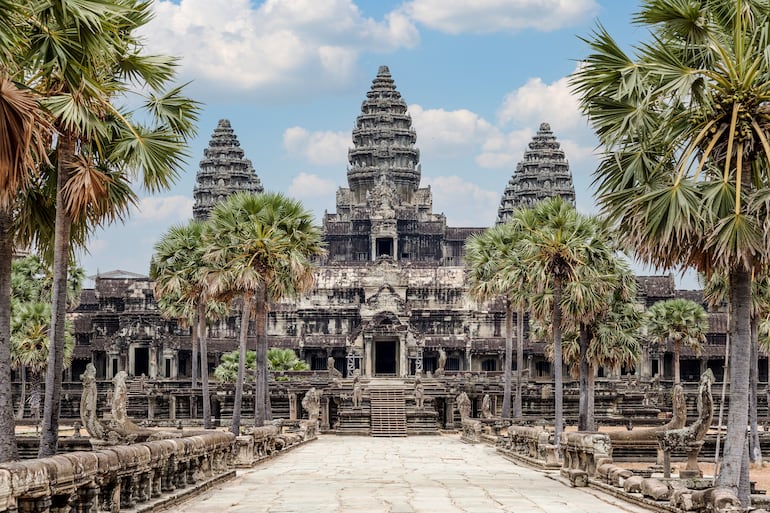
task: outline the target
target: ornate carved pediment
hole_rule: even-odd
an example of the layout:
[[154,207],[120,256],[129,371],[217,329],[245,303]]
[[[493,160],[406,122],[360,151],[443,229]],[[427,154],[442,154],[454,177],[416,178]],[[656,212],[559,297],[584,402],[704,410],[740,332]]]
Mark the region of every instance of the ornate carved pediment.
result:
[[386,311],[404,313],[406,308],[406,303],[405,299],[401,297],[391,285],[385,284],[373,295],[366,299],[366,307],[373,312],[381,312]]

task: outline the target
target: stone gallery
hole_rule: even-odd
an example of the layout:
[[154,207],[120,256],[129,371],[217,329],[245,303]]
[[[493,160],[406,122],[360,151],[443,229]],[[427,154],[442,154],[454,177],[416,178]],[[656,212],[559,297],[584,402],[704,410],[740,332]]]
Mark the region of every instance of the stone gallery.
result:
[[[486,227],[448,227],[444,214],[433,212],[431,189],[421,186],[420,153],[410,115],[387,67],[381,66],[356,118],[348,155],[347,186],[337,189],[336,212],[324,214],[321,230],[329,252],[318,264],[314,289],[299,298],[271,305],[268,328],[269,347],[291,348],[312,370],[283,376],[270,387],[275,416],[302,416],[300,399],[311,386],[322,388],[322,429],[358,432],[374,430],[368,405],[379,392],[407,408],[413,432],[454,424],[454,400],[460,392],[467,392],[479,412],[486,394],[488,407],[497,412],[501,401],[506,309],[500,300],[481,304],[470,298],[463,259],[465,239]],[[75,326],[76,349],[68,377],[74,382],[92,361],[97,379],[110,380],[122,370],[153,392],[141,407],[153,414],[186,417],[199,411],[195,387],[191,388],[192,360],[190,329],[162,318],[154,300],[150,278],[121,270],[96,275],[94,288],[84,290],[79,306],[71,313]],[[568,162],[549,124],[542,122],[501,195],[497,223],[505,222],[516,207],[532,205],[543,198],[559,196],[574,204],[575,194]],[[220,120],[204,153],[193,194],[195,219],[205,219],[214,204],[237,191],[262,192],[263,186],[228,120]],[[553,407],[547,385],[553,374],[542,343],[525,337],[525,368],[513,370],[527,380],[524,411],[537,416]],[[695,382],[706,368],[711,368],[719,381],[723,374],[726,313],[710,312],[708,341],[701,356],[682,351],[682,379]],[[637,369],[622,369],[620,374],[633,373],[633,387],[649,395],[654,378],[666,380],[674,374],[671,347],[646,348]],[[236,348],[240,318],[235,311],[209,328],[207,361],[210,372],[218,365],[221,355]],[[682,296],[703,303],[700,292],[676,291],[672,275],[637,278],[640,305],[648,306],[659,300]],[[221,383],[214,391],[215,416],[226,417],[233,398]],[[610,404],[607,412],[597,408],[599,416],[623,413]],[[610,370],[599,369],[599,378],[608,377]]]

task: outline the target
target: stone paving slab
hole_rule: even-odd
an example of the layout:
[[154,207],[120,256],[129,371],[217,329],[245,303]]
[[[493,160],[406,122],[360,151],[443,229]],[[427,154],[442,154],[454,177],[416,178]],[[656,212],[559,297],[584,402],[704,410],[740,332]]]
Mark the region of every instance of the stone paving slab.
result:
[[483,444],[471,445],[460,443],[457,436],[382,438],[324,436],[252,469],[239,470],[235,479],[169,511],[175,513],[538,513],[650,513],[648,510],[586,488],[570,488],[558,479],[558,472],[548,472],[521,467],[498,455],[493,448]]

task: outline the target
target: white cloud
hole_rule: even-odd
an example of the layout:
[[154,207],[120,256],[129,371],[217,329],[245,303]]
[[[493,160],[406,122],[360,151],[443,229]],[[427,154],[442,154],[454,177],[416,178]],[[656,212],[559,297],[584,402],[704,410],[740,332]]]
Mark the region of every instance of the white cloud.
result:
[[409,112],[412,117],[414,127],[418,135],[417,145],[423,150],[450,155],[477,145],[486,138],[496,133],[496,129],[488,122],[472,111],[465,109],[450,111],[439,109],[423,109],[419,104],[409,105]]
[[298,155],[315,165],[337,165],[344,166],[347,161],[347,151],[352,144],[350,132],[339,132],[325,131],[311,132],[301,127],[295,126],[284,131],[283,142],[285,150],[293,155]]
[[465,180],[458,176],[425,177],[423,183],[431,187],[434,203],[434,212],[444,212],[447,216],[447,221],[450,226],[489,226],[496,218],[500,197],[500,193],[483,189],[476,184]]
[[178,195],[173,196],[159,197],[150,197],[142,198],[134,209],[131,217],[138,222],[145,223],[163,223],[184,221],[192,218],[192,208],[195,201],[189,197]]
[[414,19],[432,28],[453,34],[472,33],[512,32],[528,29],[534,29],[542,31],[549,31],[572,25],[589,18],[595,14],[598,8],[595,0],[475,0],[471,2],[464,0],[413,0],[404,5],[404,11]]
[[332,196],[337,186],[334,181],[322,178],[318,175],[302,172],[294,178],[289,186],[288,191],[289,195],[301,199],[316,198],[324,196]]
[[416,45],[419,39],[418,31],[411,21],[400,13],[391,13],[380,21],[364,17],[352,0],[268,0],[257,7],[248,0],[162,0],[154,3],[156,16],[146,29],[149,50],[182,57],[182,68],[184,76],[217,83],[221,89],[256,90],[264,92],[286,92],[311,82],[315,86],[348,84],[359,53],[366,51],[388,51]]
[[537,127],[542,122],[549,122],[553,126],[558,126],[561,130],[570,129],[585,125],[584,121],[579,109],[577,97],[571,92],[568,82],[568,77],[564,77],[550,84],[545,84],[541,78],[530,78],[525,85],[506,95],[498,112],[498,119],[501,124],[506,124],[511,122]]

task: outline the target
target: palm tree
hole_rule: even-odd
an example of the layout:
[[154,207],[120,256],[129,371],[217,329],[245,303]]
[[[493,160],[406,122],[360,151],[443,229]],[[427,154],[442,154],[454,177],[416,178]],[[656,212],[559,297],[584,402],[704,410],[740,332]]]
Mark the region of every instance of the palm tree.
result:
[[236,295],[240,297],[242,309],[239,348],[239,370],[236,390],[232,429],[235,434],[239,430],[243,380],[243,364],[245,357],[249,320],[254,316],[256,334],[255,425],[260,426],[271,417],[268,389],[267,350],[267,313],[270,302],[286,297],[293,297],[311,287],[313,283],[313,267],[310,260],[325,253],[319,231],[313,224],[313,217],[299,202],[277,193],[265,193],[257,195],[239,193],[231,196],[212,210],[204,236],[206,244],[206,259],[218,268],[210,280],[212,294],[226,297]]
[[[55,455],[58,436],[58,413],[61,391],[67,273],[74,222],[87,227],[124,218],[134,198],[128,180],[137,179],[150,193],[164,189],[172,183],[181,167],[187,139],[193,135],[197,104],[184,97],[181,88],[164,89],[174,75],[175,60],[169,57],[143,54],[143,42],[138,32],[152,17],[151,4],[142,0],[109,0],[101,2],[86,0],[36,1],[25,3],[23,31],[24,50],[17,55],[27,84],[40,95],[42,105],[50,115],[57,135],[54,176],[56,180],[56,210],[53,237],[53,284],[50,363],[47,368],[43,422],[39,456]],[[126,102],[124,96],[149,92],[139,101],[141,112],[135,113],[117,106]]]
[[533,292],[543,298],[539,305],[532,305],[532,314],[541,319],[549,316],[552,323],[554,372],[555,416],[554,436],[558,447],[563,421],[562,335],[563,323],[562,318],[565,288],[578,277],[581,266],[589,270],[591,251],[591,247],[597,234],[597,223],[589,218],[580,214],[571,206],[558,197],[538,203],[533,209],[525,210],[519,220],[523,234],[520,244],[523,264],[529,268],[529,283],[533,283]]
[[0,0],[0,9],[3,13],[0,22],[0,126],[5,127],[0,133],[0,461],[15,460],[18,455],[16,443],[10,374],[11,370],[10,338],[11,324],[11,263],[16,249],[14,215],[17,197],[27,189],[38,168],[38,164],[45,159],[50,124],[34,93],[14,82],[14,78],[21,79],[21,73],[13,60],[26,45],[20,29],[24,4],[11,0]]
[[717,270],[729,275],[731,319],[730,406],[723,464],[716,486],[730,489],[748,503],[748,484],[740,480],[748,417],[748,390],[750,363],[750,312],[751,272],[767,260],[767,231],[762,228],[767,215],[764,199],[770,183],[770,118],[768,114],[770,63],[762,50],[768,46],[770,15],[765,2],[757,0],[720,0],[686,3],[675,0],[644,0],[634,22],[652,32],[653,38],[634,49],[636,55],[628,56],[601,25],[586,41],[591,52],[571,81],[605,151],[595,176],[600,205],[621,228],[624,241],[643,261],[664,269],[690,265],[708,275]]
[[268,359],[268,369],[274,371],[301,371],[310,369],[306,361],[300,360],[292,349],[270,348],[267,355]]
[[[220,358],[220,363],[215,369],[214,374],[216,379],[222,383],[238,383],[238,378],[240,359],[239,350],[234,351],[222,354]],[[245,374],[253,378],[256,367],[256,351],[247,351],[245,360],[244,369]]]
[[[28,372],[31,376],[32,395],[31,399],[36,420],[39,416],[40,393],[40,373],[44,371],[48,365],[49,347],[49,332],[51,316],[50,298],[52,285],[51,268],[37,255],[33,254],[22,258],[15,259],[12,264],[11,325],[11,361],[12,367],[20,370],[22,378],[22,386],[18,417],[23,418],[26,395],[25,381]],[[74,306],[79,297],[84,277],[83,269],[72,265],[68,274],[70,278],[67,292],[68,306]],[[74,350],[73,329],[71,323],[67,321],[64,356],[67,366]]]
[[627,262],[615,256],[614,244],[600,220],[594,219],[598,224],[596,235],[590,247],[589,265],[582,265],[577,268],[577,278],[566,285],[564,297],[565,323],[578,333],[578,350],[577,357],[579,386],[578,431],[593,431],[595,426],[594,419],[594,367],[601,366],[614,368],[620,365],[635,363],[639,355],[638,329],[639,323],[634,323],[632,318],[636,296],[636,283]]
[[662,344],[672,343],[674,356],[674,380],[676,384],[681,383],[680,374],[680,353],[683,345],[692,348],[697,355],[701,354],[701,346],[706,340],[706,333],[708,329],[708,321],[706,313],[702,306],[690,300],[676,298],[655,303],[647,311],[646,328],[648,336],[653,343]]
[[204,429],[212,429],[208,374],[208,357],[206,327],[206,320],[223,309],[208,297],[207,273],[211,271],[204,261],[204,252],[202,236],[204,226],[203,222],[193,220],[186,225],[175,226],[169,229],[155,246],[155,252],[151,264],[151,277],[154,281],[155,293],[160,309],[166,317],[175,318],[186,324],[193,326],[192,347],[192,379],[193,387],[197,387],[198,354],[198,344],[200,347],[201,382],[202,386]]
[[[517,379],[513,415],[516,419],[521,417],[521,377],[523,366],[523,312],[527,296],[526,291],[527,272],[516,250],[518,238],[521,234],[515,221],[492,227],[481,233],[471,236],[466,242],[465,260],[470,267],[470,295],[480,301],[487,301],[501,296],[505,306],[506,320],[504,391],[502,410],[502,417],[511,417],[512,320],[514,307],[518,305],[517,320],[518,329],[517,342]],[[512,217],[516,218],[517,212]]]

